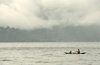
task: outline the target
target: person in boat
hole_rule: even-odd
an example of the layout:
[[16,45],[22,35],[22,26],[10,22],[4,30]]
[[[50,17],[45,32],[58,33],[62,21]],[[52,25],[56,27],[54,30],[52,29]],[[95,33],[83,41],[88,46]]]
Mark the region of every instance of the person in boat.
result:
[[69,54],[72,54],[72,51],[70,51]]
[[80,54],[80,50],[78,49],[77,53]]

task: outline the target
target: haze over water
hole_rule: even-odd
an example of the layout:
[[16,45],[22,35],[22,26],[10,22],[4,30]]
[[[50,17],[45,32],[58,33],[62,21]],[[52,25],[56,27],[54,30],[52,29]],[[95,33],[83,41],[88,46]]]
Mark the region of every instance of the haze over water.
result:
[[[100,0],[0,0],[0,46],[0,65],[100,65],[100,19]],[[86,52],[86,54],[66,54],[63,52],[70,52],[68,51],[76,52],[79,48],[81,52]],[[2,43],[4,42],[10,42],[8,43]]]

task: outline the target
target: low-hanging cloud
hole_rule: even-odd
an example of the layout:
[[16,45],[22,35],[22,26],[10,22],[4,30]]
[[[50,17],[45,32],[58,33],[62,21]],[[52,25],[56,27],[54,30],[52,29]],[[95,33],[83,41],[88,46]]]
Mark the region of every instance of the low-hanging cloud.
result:
[[24,29],[28,29],[45,28],[50,28],[54,26],[80,26],[93,25],[100,24],[100,17],[99,19],[100,15],[100,4],[99,6],[100,1],[98,0],[0,0],[0,26],[4,26],[5,27],[7,26],[17,28]]

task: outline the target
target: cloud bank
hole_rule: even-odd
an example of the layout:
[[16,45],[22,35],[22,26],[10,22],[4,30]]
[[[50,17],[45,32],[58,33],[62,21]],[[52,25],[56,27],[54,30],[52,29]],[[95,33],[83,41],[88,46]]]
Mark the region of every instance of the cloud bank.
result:
[[100,7],[99,9],[100,5],[99,6],[100,1],[98,0],[0,0],[0,26],[7,27],[5,26],[15,27],[13,28],[28,29],[45,28],[52,28],[54,26],[82,26],[99,25],[100,23]]

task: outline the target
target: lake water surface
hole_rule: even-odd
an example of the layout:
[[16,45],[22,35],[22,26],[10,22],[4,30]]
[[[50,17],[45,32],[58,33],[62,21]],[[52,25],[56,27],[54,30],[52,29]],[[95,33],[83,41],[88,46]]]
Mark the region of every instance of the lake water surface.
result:
[[[47,42],[43,43],[44,42],[40,43],[1,43],[0,46],[0,65],[100,65],[100,43],[94,42],[95,43],[88,42],[90,43],[86,42],[88,43],[79,43],[81,42],[75,43],[55,43],[51,42],[47,43],[49,42],[45,43]],[[68,53],[71,49],[74,52],[78,50],[76,49],[80,49],[82,53],[83,52],[87,52],[87,53],[82,55],[80,54],[81,55],[77,54],[64,54],[65,51],[68,51]]]

